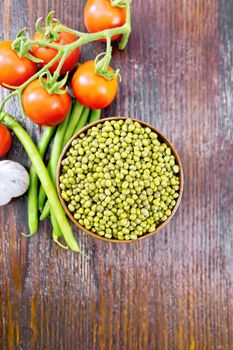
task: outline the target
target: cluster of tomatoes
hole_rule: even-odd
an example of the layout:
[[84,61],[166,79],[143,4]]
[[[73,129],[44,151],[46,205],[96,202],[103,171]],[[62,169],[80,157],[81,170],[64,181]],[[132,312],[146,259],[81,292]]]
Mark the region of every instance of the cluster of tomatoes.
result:
[[[27,85],[22,94],[22,101],[24,110],[27,116],[34,122],[40,125],[52,126],[61,123],[66,117],[71,107],[72,100],[70,95],[67,91],[63,94],[50,94],[41,84],[38,78]],[[12,49],[12,42],[9,40],[0,42],[0,84],[5,87],[22,85],[30,78],[41,68],[49,63],[57,55],[57,50],[50,47],[41,47],[37,45],[32,46],[30,53],[42,62],[38,64],[25,57],[20,58],[16,52]],[[111,80],[107,80],[102,76],[96,74],[95,69],[94,61],[87,61],[79,66],[73,74],[71,85],[75,98],[82,104],[87,107],[93,109],[102,109],[111,104],[116,95],[118,86],[117,77]],[[124,24],[126,19],[125,9],[111,6],[110,0],[88,0],[85,7],[84,16],[85,24],[88,32],[92,33],[107,29],[118,27]],[[79,48],[74,48],[72,52],[67,56],[60,71],[61,76],[75,69],[79,60],[80,53]],[[11,144],[11,137],[9,131],[1,124],[0,133],[0,156],[4,155],[9,149]],[[59,45],[65,45],[76,42],[78,38],[74,34],[63,31],[58,33],[60,38],[52,43]],[[45,41],[45,37],[37,31],[33,39],[36,41]],[[58,66],[60,59],[50,67],[49,71],[53,74]],[[116,40],[120,36],[114,36],[111,40]]]

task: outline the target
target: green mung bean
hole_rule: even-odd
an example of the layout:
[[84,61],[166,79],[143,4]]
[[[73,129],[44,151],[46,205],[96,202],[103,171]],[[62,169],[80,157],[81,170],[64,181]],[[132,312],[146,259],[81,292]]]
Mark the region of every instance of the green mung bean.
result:
[[180,186],[179,175],[180,170],[169,146],[159,140],[158,135],[149,128],[141,126],[140,123],[128,120],[119,120],[107,121],[89,129],[86,134],[82,133],[77,139],[73,141],[62,162],[62,173],[60,177],[60,187],[62,191],[61,195],[67,203],[68,208],[79,223],[98,235],[109,239],[114,238],[120,240],[136,240],[141,236],[156,230],[157,226],[168,219],[177,201]]

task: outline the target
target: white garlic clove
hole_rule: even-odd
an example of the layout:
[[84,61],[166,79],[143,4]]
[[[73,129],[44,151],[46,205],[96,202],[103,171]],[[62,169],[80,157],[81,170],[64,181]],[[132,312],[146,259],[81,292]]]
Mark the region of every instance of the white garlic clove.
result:
[[11,196],[8,191],[5,190],[5,184],[2,184],[4,183],[0,181],[0,206],[3,206],[9,203],[10,202],[12,197]]
[[12,198],[21,196],[26,192],[29,186],[29,177],[28,173],[24,167],[20,164],[16,162],[8,160],[0,161],[0,207],[10,202]]

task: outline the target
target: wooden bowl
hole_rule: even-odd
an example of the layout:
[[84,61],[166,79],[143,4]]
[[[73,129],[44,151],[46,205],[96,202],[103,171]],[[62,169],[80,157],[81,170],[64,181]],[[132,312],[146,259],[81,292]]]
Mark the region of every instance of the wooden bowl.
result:
[[179,196],[176,203],[175,207],[173,208],[171,216],[164,222],[158,225],[154,232],[145,234],[136,240],[132,240],[126,241],[127,240],[108,239],[88,230],[77,221],[69,210],[65,201],[61,196],[61,192],[59,184],[59,180],[61,172],[61,163],[66,153],[70,147],[73,140],[77,138],[81,133],[85,133],[90,128],[106,121],[117,120],[125,120],[130,118],[126,117],[109,117],[94,122],[86,126],[76,133],[68,142],[64,148],[60,157],[58,164],[56,176],[56,181],[58,194],[62,205],[65,211],[69,217],[72,221],[77,227],[93,237],[99,239],[103,241],[115,243],[134,243],[136,242],[152,236],[164,228],[170,221],[176,212],[180,204],[182,196],[183,190],[184,181],[183,170],[182,164],[178,154],[173,146],[163,134],[158,130],[154,127],[143,121],[131,118],[130,119],[138,122],[144,127],[149,127],[150,129],[158,134],[158,139],[163,142],[167,144],[171,148],[173,156],[175,156],[176,162],[179,166],[180,170],[179,174],[180,182]]

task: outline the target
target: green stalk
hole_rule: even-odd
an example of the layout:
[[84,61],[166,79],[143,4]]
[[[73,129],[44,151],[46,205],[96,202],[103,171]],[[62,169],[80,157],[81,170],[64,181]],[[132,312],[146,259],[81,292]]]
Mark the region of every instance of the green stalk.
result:
[[67,219],[66,215],[60,202],[55,188],[46,168],[44,163],[38,150],[31,138],[21,125],[16,121],[9,115],[3,112],[2,111],[0,118],[4,124],[12,130],[20,141],[31,160],[32,163],[43,186],[46,190],[46,193],[49,199],[51,207],[67,244],[73,251],[77,252],[81,252],[77,242],[73,235],[71,228]]
[[[98,32],[92,33],[81,33],[83,34],[79,36],[79,39],[75,42],[66,45],[62,47],[69,53],[75,48],[80,47],[87,44],[103,39],[107,39],[107,36],[112,37],[116,35],[122,35],[130,32],[130,28],[128,25],[124,24],[123,26],[114,28],[113,29],[103,30]],[[79,31],[78,33],[76,30],[73,30],[62,25],[58,25],[57,27],[57,31],[62,31],[71,32],[76,35],[78,36]],[[30,42],[34,45],[33,41]]]
[[128,42],[131,32],[131,18],[130,5],[130,1],[127,1],[126,4],[126,25],[125,23],[126,32],[123,34],[118,46],[120,50],[124,50]]
[[[31,236],[35,234],[38,230],[38,177],[35,168],[32,166],[30,170],[30,186],[28,192],[28,223],[30,234]],[[45,153],[47,149],[49,143],[55,132],[56,128],[57,127],[47,127],[44,132],[38,144],[38,150],[43,160],[43,158]]]
[[90,116],[88,123],[89,124],[90,124],[100,119],[101,111],[102,110],[92,110]]

